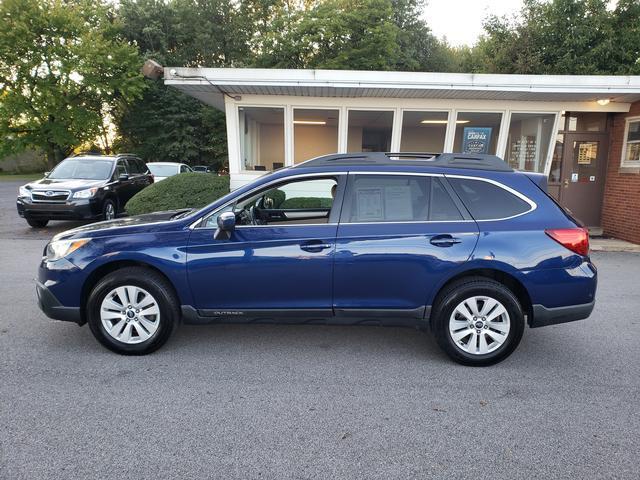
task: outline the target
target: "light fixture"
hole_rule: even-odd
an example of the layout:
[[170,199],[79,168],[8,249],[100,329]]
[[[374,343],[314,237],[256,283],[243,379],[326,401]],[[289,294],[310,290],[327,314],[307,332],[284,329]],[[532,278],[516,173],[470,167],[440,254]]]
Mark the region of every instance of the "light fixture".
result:
[[597,101],[596,101],[599,105],[604,106],[608,105],[610,103],[610,99],[606,98],[600,98],[602,99],[597,99]]
[[293,124],[306,125],[326,125],[326,121],[303,120],[294,120]]
[[[163,77],[164,73],[164,67],[157,62],[151,59],[145,61],[141,70],[143,75],[147,78],[154,80],[157,80]],[[175,74],[173,69],[169,72],[173,75]]]
[[[424,124],[447,124],[449,120],[423,120],[419,123]],[[471,122],[468,120],[457,120],[456,123],[459,124],[465,124]]]

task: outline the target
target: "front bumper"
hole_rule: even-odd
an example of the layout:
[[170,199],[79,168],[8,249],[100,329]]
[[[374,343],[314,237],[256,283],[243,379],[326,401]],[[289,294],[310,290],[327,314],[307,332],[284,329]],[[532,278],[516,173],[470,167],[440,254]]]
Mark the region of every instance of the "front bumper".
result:
[[86,220],[98,218],[101,214],[100,205],[98,199],[76,199],[68,201],[64,203],[48,203],[32,202],[24,198],[17,198],[16,203],[17,211],[20,216],[36,219],[57,220]]
[[585,319],[589,317],[593,310],[595,305],[595,299],[591,302],[586,304],[549,308],[542,305],[533,305],[533,314],[529,324],[531,328],[541,327],[551,325],[569,322]]
[[38,301],[38,305],[47,317],[57,320],[68,321],[81,325],[85,323],[82,318],[80,307],[67,307],[62,305],[54,295],[46,286],[39,282],[36,282],[36,290]]

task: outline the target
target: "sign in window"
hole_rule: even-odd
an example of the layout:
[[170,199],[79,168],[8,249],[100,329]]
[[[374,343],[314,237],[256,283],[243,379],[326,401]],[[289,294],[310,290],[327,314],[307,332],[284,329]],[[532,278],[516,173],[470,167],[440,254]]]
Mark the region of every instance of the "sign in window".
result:
[[456,126],[453,152],[469,153],[471,154],[478,153],[496,154],[497,138],[499,134],[502,117],[502,113],[472,112],[458,112],[456,122]]
[[519,170],[543,173],[548,154],[555,120],[555,114],[523,113],[512,113],[510,123],[507,143],[506,160],[512,168]]

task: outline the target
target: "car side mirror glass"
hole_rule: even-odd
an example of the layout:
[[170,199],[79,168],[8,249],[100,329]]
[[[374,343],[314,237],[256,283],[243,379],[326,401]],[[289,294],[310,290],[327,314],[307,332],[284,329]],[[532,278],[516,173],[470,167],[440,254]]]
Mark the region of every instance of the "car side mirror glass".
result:
[[129,179],[129,175],[125,173],[121,174],[120,174],[118,178],[119,181],[125,181]]
[[236,219],[234,212],[222,212],[217,218],[217,223],[218,227],[215,232],[214,239],[219,240],[227,240],[231,237],[231,233],[235,228]]

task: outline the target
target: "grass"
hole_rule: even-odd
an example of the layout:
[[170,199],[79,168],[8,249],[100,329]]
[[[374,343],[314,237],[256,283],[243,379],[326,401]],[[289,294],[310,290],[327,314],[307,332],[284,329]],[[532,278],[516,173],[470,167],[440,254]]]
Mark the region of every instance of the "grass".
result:
[[0,181],[33,181],[38,179],[43,178],[43,174],[34,173],[30,174],[10,174],[0,173]]

